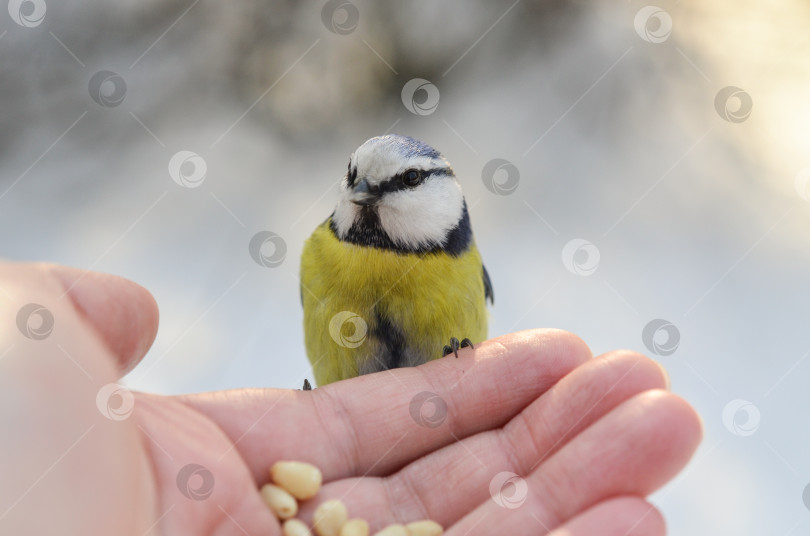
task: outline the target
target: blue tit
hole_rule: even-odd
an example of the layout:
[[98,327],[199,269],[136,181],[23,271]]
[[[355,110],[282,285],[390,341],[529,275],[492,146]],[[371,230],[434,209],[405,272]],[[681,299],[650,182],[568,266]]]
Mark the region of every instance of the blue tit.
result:
[[452,353],[457,357],[459,348],[487,339],[486,300],[494,301],[491,282],[475,244],[466,203],[454,171],[446,159],[429,145],[408,136],[388,135],[368,139],[351,156],[334,212],[313,233],[304,244],[300,274],[306,348],[318,385],[398,367],[415,366]]

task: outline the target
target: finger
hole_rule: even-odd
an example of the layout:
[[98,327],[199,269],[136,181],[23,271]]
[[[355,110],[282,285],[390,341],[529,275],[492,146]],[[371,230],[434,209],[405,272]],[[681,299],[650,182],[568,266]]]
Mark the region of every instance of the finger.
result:
[[526,486],[522,504],[509,494],[499,497],[519,506],[513,509],[503,507],[495,500],[488,500],[458,523],[459,535],[474,527],[477,532],[489,534],[499,531],[511,534],[520,534],[527,524],[538,522],[549,528],[557,527],[599,502],[618,495],[646,496],[665,483],[683,467],[694,452],[702,435],[700,420],[694,410],[681,398],[663,391],[647,391],[625,402],[577,436],[525,478]]
[[122,375],[132,369],[142,358],[153,342],[157,332],[158,322],[158,309],[154,299],[147,290],[133,282],[117,276],[55,265],[45,265],[46,270],[61,281],[64,291],[82,317],[89,323],[117,359]]
[[149,452],[150,466],[157,495],[155,508],[157,520],[152,527],[157,534],[261,534],[269,536],[278,536],[281,532],[279,524],[259,495],[252,477],[229,440],[216,425],[199,413],[172,398],[138,393],[133,417],[137,420],[143,446]]
[[622,351],[613,352],[589,361],[566,376],[500,430],[491,430],[448,446],[412,463],[384,480],[366,478],[360,483],[354,481],[329,484],[323,489],[324,498],[343,498],[351,508],[370,511],[370,521],[380,527],[390,523],[430,517],[448,526],[461,518],[475,506],[490,498],[490,483],[497,474],[506,471],[524,475],[561,448],[570,440],[623,402],[644,391],[663,388],[667,385],[666,374],[657,363],[639,354]]
[[669,380],[665,369],[656,362],[640,354],[629,351],[614,351],[599,356],[582,366],[560,381],[543,396],[513,419],[504,428],[501,440],[512,447],[511,457],[517,461],[517,472],[526,475],[578,434],[589,427],[620,404],[642,392],[655,389],[669,389]]
[[[579,338],[559,330],[533,330],[499,337],[463,351],[458,359],[440,359],[418,367],[397,369],[340,382],[308,392],[261,390],[228,394],[188,396],[183,399],[215,420],[234,441],[260,481],[266,478],[267,467],[281,457],[314,462],[323,469],[326,481],[364,474],[386,474],[431,451],[480,431],[501,426],[568,373],[590,357],[590,351]],[[436,394],[434,398],[418,402],[420,393]],[[298,433],[285,433],[290,430],[302,430]]]
[[[135,425],[112,416],[109,409],[126,406],[125,397],[106,397],[101,389],[115,380],[117,373],[115,361],[102,341],[65,296],[63,285],[45,265],[0,263],[0,422],[6,430],[13,430],[13,441],[0,441],[0,474],[4,475],[0,495],[0,534],[38,533],[104,534],[120,532],[121,520],[126,520],[132,531],[143,533],[149,530],[152,503],[147,496],[148,470],[142,465],[120,461],[138,459],[141,446]],[[91,504],[102,516],[77,516],[76,511]],[[54,505],[46,516],[42,515],[43,505]]]
[[574,518],[560,527],[550,532],[547,536],[591,536],[595,534],[602,536],[666,536],[666,527],[663,517],[657,509],[641,497],[626,496],[610,499],[600,503]]

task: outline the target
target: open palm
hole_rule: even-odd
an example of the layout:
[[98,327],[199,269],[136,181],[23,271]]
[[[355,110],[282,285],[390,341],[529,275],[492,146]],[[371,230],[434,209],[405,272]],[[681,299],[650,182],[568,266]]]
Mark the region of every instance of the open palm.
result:
[[274,462],[283,459],[313,462],[324,472],[324,485],[317,497],[301,504],[300,518],[308,522],[316,505],[329,498],[341,498],[352,517],[365,517],[375,531],[388,524],[430,518],[444,525],[447,534],[664,535],[663,517],[643,498],[673,477],[688,460],[701,438],[699,418],[685,401],[667,392],[667,376],[656,363],[632,352],[613,352],[595,358],[577,337],[557,330],[534,330],[504,336],[420,367],[394,370],[340,382],[310,392],[272,389],[239,390],[174,397],[136,393],[132,412],[118,416],[98,406],[98,391],[139,361],[155,336],[158,314],[152,298],[142,288],[119,278],[49,266],[2,265],[0,283],[12,299],[2,302],[3,317],[11,320],[25,302],[47,303],[59,326],[46,340],[30,341],[12,325],[0,332],[0,353],[10,347],[0,365],[1,416],[5,428],[18,421],[21,409],[35,426],[17,427],[13,442],[0,444],[0,469],[11,477],[0,491],[0,532],[114,534],[280,534],[280,526],[256,493]]

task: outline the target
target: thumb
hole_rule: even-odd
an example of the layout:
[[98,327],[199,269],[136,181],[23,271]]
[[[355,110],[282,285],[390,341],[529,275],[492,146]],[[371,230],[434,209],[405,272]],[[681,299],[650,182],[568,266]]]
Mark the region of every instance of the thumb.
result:
[[71,300],[75,308],[98,334],[101,339],[117,359],[121,376],[131,370],[143,357],[155,339],[158,326],[158,307],[152,295],[140,285],[118,276],[55,265],[48,265],[47,270],[63,284],[67,298]]

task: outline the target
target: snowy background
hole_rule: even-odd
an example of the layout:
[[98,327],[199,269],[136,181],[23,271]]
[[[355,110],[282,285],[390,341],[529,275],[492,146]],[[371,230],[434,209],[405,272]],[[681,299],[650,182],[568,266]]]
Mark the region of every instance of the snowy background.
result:
[[[349,155],[364,139],[390,131],[417,137],[439,149],[453,164],[467,196],[477,242],[496,288],[490,335],[535,327],[557,327],[576,332],[598,353],[629,346],[657,359],[670,371],[674,390],[694,404],[706,421],[706,439],[686,472],[652,498],[668,518],[671,534],[797,535],[810,533],[810,313],[810,5],[799,0],[767,4],[746,0],[647,2],[348,2],[215,2],[210,0],[10,1],[8,14],[0,12],[0,255],[13,260],[44,260],[123,275],[152,290],[161,308],[161,327],[155,344],[143,363],[124,380],[133,388],[169,394],[259,385],[297,389],[311,373],[304,353],[297,274],[302,241],[331,211]],[[284,247],[261,250],[278,265],[263,267],[249,253],[250,238],[265,230],[280,236]],[[509,162],[493,175],[483,171],[494,158]],[[402,96],[403,86],[417,77],[423,89]]]

